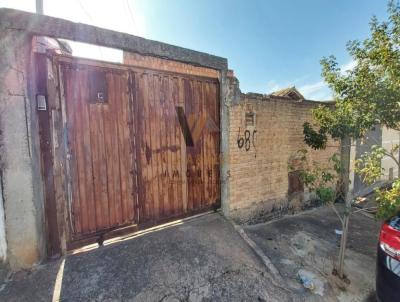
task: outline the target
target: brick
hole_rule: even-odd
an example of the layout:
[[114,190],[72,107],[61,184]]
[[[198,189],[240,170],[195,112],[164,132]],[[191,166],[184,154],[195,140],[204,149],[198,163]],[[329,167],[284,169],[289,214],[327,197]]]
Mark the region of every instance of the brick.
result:
[[[242,95],[241,102],[230,107],[230,203],[231,211],[251,207],[261,203],[269,203],[269,208],[288,199],[288,163],[290,156],[300,149],[312,150],[306,146],[303,140],[303,125],[305,121],[312,122],[312,115],[311,110],[321,103],[308,101],[296,102],[285,99],[271,99],[265,97],[261,100]],[[327,150],[310,152],[312,159],[318,161],[325,161],[335,152],[339,152],[339,142],[329,141]],[[255,127],[246,127],[245,120],[245,113],[250,109],[255,115]],[[244,133],[247,129],[250,142],[244,143],[243,146],[238,146],[238,135],[240,128],[240,138],[244,139]],[[255,130],[255,134],[253,143],[253,135]]]

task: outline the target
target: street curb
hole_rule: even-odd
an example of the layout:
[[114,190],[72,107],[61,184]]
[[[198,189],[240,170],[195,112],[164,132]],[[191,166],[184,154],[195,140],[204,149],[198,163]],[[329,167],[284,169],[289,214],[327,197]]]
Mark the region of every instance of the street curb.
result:
[[234,228],[241,237],[248,245],[264,264],[266,267],[272,274],[277,282],[281,284],[281,285],[286,283],[283,279],[280,273],[276,267],[272,262],[270,259],[262,250],[245,232],[242,227],[241,227],[237,224],[230,218],[223,216]]

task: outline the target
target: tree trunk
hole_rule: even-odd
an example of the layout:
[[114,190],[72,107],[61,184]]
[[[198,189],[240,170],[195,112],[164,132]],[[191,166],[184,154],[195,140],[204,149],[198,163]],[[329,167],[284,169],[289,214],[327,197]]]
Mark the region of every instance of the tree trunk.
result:
[[346,137],[341,140],[341,147],[340,151],[341,161],[341,188],[340,188],[342,196],[345,201],[345,206],[342,227],[342,233],[340,247],[339,256],[339,260],[338,273],[340,278],[344,278],[344,262],[348,231],[349,222],[351,210],[351,197],[349,193],[349,180],[350,162],[351,140],[349,137]]
[[339,191],[344,201],[346,202],[346,198],[348,194],[349,185],[350,181],[349,182],[350,166],[350,159],[351,143],[351,139],[348,137],[344,137],[346,138],[341,139],[340,152],[341,167],[340,168],[340,174],[339,187],[340,185]]
[[339,256],[338,273],[339,277],[343,279],[344,277],[344,263],[346,247],[348,234],[348,229],[350,216],[349,214],[345,214],[343,218],[342,230],[342,234],[340,244]]

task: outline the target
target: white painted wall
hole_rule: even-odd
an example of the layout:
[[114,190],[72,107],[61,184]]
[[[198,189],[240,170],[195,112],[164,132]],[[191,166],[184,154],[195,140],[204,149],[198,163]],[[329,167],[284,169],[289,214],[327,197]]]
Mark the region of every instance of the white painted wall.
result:
[[349,177],[350,181],[349,186],[349,192],[354,193],[354,187],[355,175],[356,175],[354,170],[356,158],[356,144],[355,140],[352,140],[351,144],[350,157],[350,164]]
[[[0,187],[0,263],[6,261],[7,244],[6,240],[5,225],[4,217],[5,219],[4,212],[3,196],[2,194],[1,185]],[[0,175],[0,184],[1,182],[1,173]]]
[[[373,130],[372,132],[367,133],[366,138],[358,141],[359,144],[357,146],[357,141],[352,141],[351,154],[350,156],[351,160],[350,180],[351,180],[349,191],[356,195],[366,193],[370,191],[375,185],[370,186],[366,185],[359,185],[355,186],[356,182],[356,176],[354,172],[354,163],[357,158],[357,148],[362,148],[363,152],[368,151],[370,146],[375,145],[380,145],[389,151],[395,145],[400,143],[400,132],[395,130],[389,129],[385,127],[381,127],[379,131],[374,134]],[[386,181],[392,180],[398,177],[398,168],[396,164],[392,159],[388,157],[384,157],[382,160],[381,165],[383,169],[383,174],[378,185]],[[399,158],[399,153],[397,153],[395,158]]]
[[[399,137],[400,139],[400,132],[395,130],[384,128],[382,130],[382,147],[389,151],[395,145],[399,144],[400,142]],[[384,170],[382,180],[392,180],[398,176],[398,168],[396,163],[391,158],[387,157],[385,157],[382,161],[382,167]],[[399,154],[397,153],[395,158],[399,159]],[[389,172],[392,170],[392,173]],[[393,175],[393,179],[391,176]]]

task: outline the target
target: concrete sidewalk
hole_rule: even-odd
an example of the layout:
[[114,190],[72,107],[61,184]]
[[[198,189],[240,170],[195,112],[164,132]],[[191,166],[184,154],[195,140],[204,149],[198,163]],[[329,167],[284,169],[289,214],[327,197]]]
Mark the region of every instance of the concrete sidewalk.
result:
[[41,265],[30,271],[20,272],[13,275],[11,280],[0,286],[0,301],[49,301],[53,300],[72,301],[291,301],[296,300],[284,285],[276,283],[261,262],[228,222],[217,213],[213,213],[189,220],[167,228],[145,234],[131,239],[67,257]]
[[[345,260],[346,273],[351,282],[349,285],[339,282],[332,275],[333,266],[336,262],[339,251],[338,240],[335,233],[335,229],[340,229],[340,222],[330,207],[321,207],[295,215],[287,215],[281,219],[256,225],[242,226],[249,239],[252,239],[277,269],[291,291],[298,299],[306,301],[374,301],[375,267],[376,252],[380,223],[359,213],[353,214],[350,221],[348,247]],[[300,281],[300,275],[305,276],[313,282],[313,290],[305,289]]]

